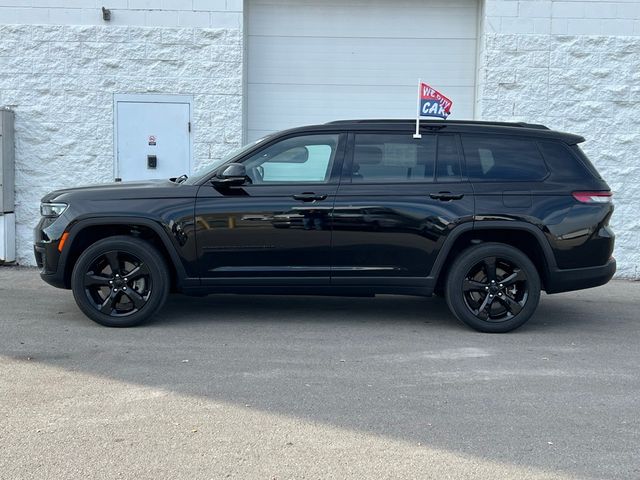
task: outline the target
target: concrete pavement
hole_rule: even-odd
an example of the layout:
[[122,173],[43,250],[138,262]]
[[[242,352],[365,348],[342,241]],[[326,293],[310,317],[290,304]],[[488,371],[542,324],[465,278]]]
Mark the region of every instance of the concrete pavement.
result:
[[374,479],[640,478],[640,372],[640,283],[616,281],[597,289],[543,297],[537,315],[519,331],[504,335],[479,334],[456,322],[441,299],[385,296],[372,299],[247,296],[173,297],[154,323],[135,329],[108,329],[92,323],[77,310],[70,292],[55,289],[41,282],[35,270],[1,267],[0,272],[0,478],[106,478]]

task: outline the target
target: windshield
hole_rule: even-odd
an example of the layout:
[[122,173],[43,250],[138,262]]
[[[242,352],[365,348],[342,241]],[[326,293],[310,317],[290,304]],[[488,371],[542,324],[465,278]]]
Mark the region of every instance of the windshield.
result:
[[240,156],[262,142],[271,137],[268,135],[231,151],[223,158],[201,166],[194,176],[188,178],[184,183],[187,184],[195,184],[212,174],[219,166],[236,157]]

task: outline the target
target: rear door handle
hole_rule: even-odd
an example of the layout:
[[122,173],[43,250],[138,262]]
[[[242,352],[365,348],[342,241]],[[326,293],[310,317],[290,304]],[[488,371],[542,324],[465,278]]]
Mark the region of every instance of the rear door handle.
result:
[[321,201],[326,199],[328,195],[324,194],[316,194],[312,192],[303,192],[305,193],[298,194],[294,194],[293,197],[296,200],[306,202]]
[[443,201],[458,200],[463,198],[465,194],[456,194],[449,192],[439,192],[437,193],[433,193],[429,194],[430,198],[439,200]]

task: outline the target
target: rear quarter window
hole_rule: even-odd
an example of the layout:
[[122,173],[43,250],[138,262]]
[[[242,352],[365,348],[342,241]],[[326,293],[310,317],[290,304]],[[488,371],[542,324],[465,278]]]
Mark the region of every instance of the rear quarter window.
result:
[[554,177],[563,178],[573,178],[582,179],[590,177],[590,173],[597,173],[592,166],[593,172],[590,172],[583,162],[569,146],[561,142],[555,141],[539,141],[538,144],[546,162]]
[[548,173],[545,163],[535,141],[530,139],[498,135],[494,136],[480,135],[462,135],[462,140],[469,178],[478,181],[538,181],[544,179]]

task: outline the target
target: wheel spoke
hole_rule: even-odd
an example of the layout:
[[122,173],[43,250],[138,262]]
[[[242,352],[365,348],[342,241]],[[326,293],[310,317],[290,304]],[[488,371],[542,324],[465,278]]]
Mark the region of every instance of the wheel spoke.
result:
[[134,280],[143,276],[146,276],[150,274],[148,267],[143,263],[141,263],[138,265],[125,275],[129,281]]
[[518,302],[513,299],[504,293],[502,296],[498,297],[498,300],[506,307],[508,311],[514,315],[516,315],[522,310],[523,306]]
[[85,275],[84,282],[84,287],[99,286],[108,286],[109,284],[110,278],[101,275],[97,275],[93,272],[89,272]]
[[514,269],[513,273],[499,282],[505,286],[510,286],[519,281],[524,281],[526,280],[526,276],[524,272],[520,269]]
[[485,272],[489,281],[493,280],[497,280],[496,275],[496,261],[497,261],[496,257],[489,257],[485,259],[484,258],[483,264],[484,263]]
[[483,302],[476,312],[476,316],[481,319],[484,320],[488,319],[490,314],[490,309],[494,299],[491,295],[487,294]]
[[464,292],[475,291],[485,291],[487,284],[473,280],[467,279],[466,278],[463,282],[463,290]]
[[107,260],[111,269],[112,273],[113,274],[120,273],[120,264],[117,251],[112,251],[105,253],[105,257]]
[[99,311],[110,316],[114,310],[117,298],[119,292],[112,290],[109,295],[105,300],[100,306]]
[[143,307],[146,302],[146,300],[139,293],[134,290],[131,289],[127,289],[129,290],[123,291],[123,294],[127,296],[133,303],[136,309],[139,309]]

